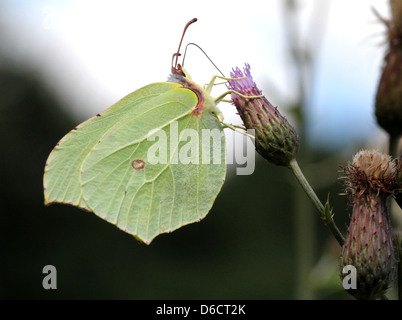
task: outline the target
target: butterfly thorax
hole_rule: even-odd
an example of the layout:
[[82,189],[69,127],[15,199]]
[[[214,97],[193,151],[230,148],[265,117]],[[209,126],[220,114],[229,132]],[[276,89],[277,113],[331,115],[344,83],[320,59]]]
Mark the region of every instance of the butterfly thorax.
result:
[[214,98],[210,94],[210,93],[205,90],[200,86],[193,81],[192,80],[190,75],[181,67],[181,72],[176,72],[169,74],[168,81],[182,84],[184,88],[189,89],[195,93],[198,99],[197,105],[195,107],[192,112],[194,116],[199,116],[204,112],[208,112],[214,115],[221,121],[223,120],[223,115],[217,106]]

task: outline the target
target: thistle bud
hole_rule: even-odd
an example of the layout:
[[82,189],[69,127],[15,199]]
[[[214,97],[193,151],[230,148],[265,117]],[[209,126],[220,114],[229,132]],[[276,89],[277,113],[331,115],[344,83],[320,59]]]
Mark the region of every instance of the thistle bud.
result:
[[350,265],[356,268],[356,288],[352,288],[347,291],[358,299],[375,299],[383,295],[387,290],[392,282],[396,266],[396,262],[392,239],[390,219],[387,206],[387,199],[393,192],[396,171],[394,161],[388,156],[375,151],[368,151],[364,150],[356,154],[351,165],[345,169],[346,192],[350,195],[353,207],[351,219],[347,232],[346,240],[342,248],[341,257],[341,271],[346,266]]
[[384,65],[377,91],[375,102],[375,112],[378,124],[392,136],[398,136],[402,134],[402,0],[393,0],[391,3],[392,21],[384,21],[388,29],[388,51],[384,60]]
[[[295,158],[298,150],[299,143],[299,139],[295,130],[289,123],[271,103],[263,96],[260,98],[253,98],[247,99],[233,92],[231,98],[246,128],[255,130],[255,143],[256,151],[267,160],[272,163],[277,165],[288,166],[291,160]],[[244,77],[244,79],[228,80],[228,88],[245,96],[260,96],[261,92],[257,87],[252,78],[250,72],[250,67],[247,63],[244,69],[244,73],[238,68],[234,69],[230,74],[232,78],[240,78]]]

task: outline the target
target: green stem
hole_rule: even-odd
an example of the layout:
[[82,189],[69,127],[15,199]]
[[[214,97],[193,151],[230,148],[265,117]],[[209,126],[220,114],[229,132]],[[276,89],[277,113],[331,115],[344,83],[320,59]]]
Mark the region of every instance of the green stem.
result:
[[399,157],[398,150],[399,141],[401,137],[400,135],[390,135],[389,138],[389,147],[388,154],[392,156],[393,158],[397,158]]
[[[396,278],[397,286],[397,290],[398,300],[402,300],[402,261],[401,263],[402,256],[402,252],[401,243],[399,238],[398,236],[396,240],[397,246],[398,259],[397,268],[397,274]],[[399,158],[400,154],[398,152],[399,141],[401,137],[400,135],[396,135],[390,134],[389,139],[388,154],[394,158],[396,159]]]
[[325,223],[338,242],[342,246],[346,240],[342,234],[339,230],[334,221],[331,214],[328,214],[328,210],[326,210],[324,206],[318,198],[316,194],[308,182],[300,168],[295,158],[290,161],[289,167],[308,196],[318,211],[322,219]]

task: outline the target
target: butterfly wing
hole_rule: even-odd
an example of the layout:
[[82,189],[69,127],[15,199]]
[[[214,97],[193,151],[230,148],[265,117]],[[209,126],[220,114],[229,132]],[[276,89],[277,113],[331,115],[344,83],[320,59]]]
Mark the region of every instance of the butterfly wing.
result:
[[[58,202],[68,203],[92,211],[99,216],[147,243],[160,233],[172,231],[186,224],[201,220],[207,214],[222,186],[226,172],[224,139],[211,139],[202,141],[203,129],[208,133],[214,130],[223,136],[222,126],[214,115],[207,112],[197,116],[192,113],[199,100],[194,92],[176,83],[156,83],[137,90],[97,116],[81,124],[62,139],[49,156],[44,175],[45,203]],[[158,152],[166,155],[166,161],[155,162],[149,157],[157,142],[160,147]],[[198,144],[181,138],[185,132],[195,133]],[[187,158],[189,150],[192,154],[190,163],[183,163],[181,158]],[[218,149],[218,160],[214,157]],[[154,135],[159,137],[150,139]]]

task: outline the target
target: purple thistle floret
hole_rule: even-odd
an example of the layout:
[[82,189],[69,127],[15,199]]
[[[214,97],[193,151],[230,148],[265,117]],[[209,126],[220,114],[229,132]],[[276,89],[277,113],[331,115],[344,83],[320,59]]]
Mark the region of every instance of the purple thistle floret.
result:
[[228,80],[228,88],[245,96],[254,96],[254,98],[246,99],[235,93],[230,94],[232,99],[243,122],[246,129],[255,129],[255,144],[257,152],[270,162],[277,165],[288,166],[291,160],[295,158],[297,154],[299,143],[298,135],[295,130],[283,116],[279,112],[277,107],[273,107],[271,103],[263,96],[259,98],[255,98],[255,96],[261,96],[262,92],[258,88],[253,79],[250,72],[250,65],[246,63],[243,72],[237,66],[230,74],[231,78],[241,78],[245,77],[244,79],[232,80]]
[[[245,95],[261,95],[262,93],[257,87],[251,75],[250,70],[250,65],[246,63],[244,69],[244,73],[237,67],[232,69],[234,70],[230,73],[231,78],[240,78],[245,77],[245,79],[237,80],[229,80],[229,85],[231,89],[241,93]],[[232,93],[232,99],[235,99],[240,97]]]

